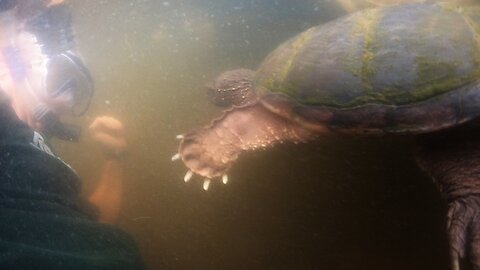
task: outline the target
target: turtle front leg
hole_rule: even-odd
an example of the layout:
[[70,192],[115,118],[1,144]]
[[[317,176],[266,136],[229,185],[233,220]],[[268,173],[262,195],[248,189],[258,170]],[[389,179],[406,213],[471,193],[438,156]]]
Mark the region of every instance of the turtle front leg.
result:
[[419,164],[432,178],[438,185],[448,204],[447,227],[452,265],[452,270],[460,270],[469,269],[480,270],[480,131],[476,129],[463,129],[421,136],[419,140],[417,151],[417,159]]
[[225,183],[227,180],[226,173],[231,166],[237,159],[241,152],[268,148],[283,142],[304,142],[315,137],[314,134],[298,125],[282,117],[272,113],[259,103],[250,105],[241,107],[235,107],[229,110],[225,111],[223,116],[213,121],[211,125],[188,133],[184,135],[180,136],[181,140],[178,153],[174,158],[182,160],[189,170],[185,176],[184,180],[187,181],[195,174],[202,176],[205,180],[203,189],[207,189],[211,178],[218,177],[222,177]]

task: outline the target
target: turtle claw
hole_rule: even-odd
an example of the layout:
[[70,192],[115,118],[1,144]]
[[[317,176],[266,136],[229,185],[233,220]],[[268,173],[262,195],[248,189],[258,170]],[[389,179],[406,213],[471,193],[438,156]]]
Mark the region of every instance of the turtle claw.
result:
[[[183,179],[184,179],[185,184],[186,183],[190,181],[194,174],[194,172],[190,170],[188,170]],[[203,188],[206,192],[209,188],[211,183],[211,179],[207,179],[209,178],[205,179],[203,184]],[[222,179],[223,184],[227,184],[228,182],[228,176],[223,174]]]
[[193,175],[193,173],[190,169],[189,172],[188,170],[184,177],[184,181],[185,183],[189,182]]
[[458,257],[454,258],[452,255],[452,270],[460,270],[459,262]]
[[203,185],[203,189],[206,191],[208,191],[211,181],[210,179],[205,179]]
[[171,157],[171,161],[174,162],[172,161],[176,161],[180,159],[180,154],[178,153],[176,154]]
[[222,176],[222,180],[223,184],[227,184],[229,179],[228,178],[228,174],[227,176],[226,174]]
[[480,196],[469,196],[454,200],[449,204],[448,219],[447,227],[449,236],[451,255],[452,265],[452,269],[457,270],[471,269],[476,270],[480,270]]

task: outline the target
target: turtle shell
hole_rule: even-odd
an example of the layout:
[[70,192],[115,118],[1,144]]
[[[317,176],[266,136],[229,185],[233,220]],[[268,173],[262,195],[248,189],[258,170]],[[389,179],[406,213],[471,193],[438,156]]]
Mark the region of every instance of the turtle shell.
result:
[[362,132],[419,133],[445,128],[470,120],[480,114],[480,7],[462,7],[446,4],[408,4],[358,12],[317,27],[309,29],[284,43],[270,54],[258,69],[254,82],[254,86],[266,107],[275,112],[296,120],[307,126],[327,125],[331,129],[350,132]]

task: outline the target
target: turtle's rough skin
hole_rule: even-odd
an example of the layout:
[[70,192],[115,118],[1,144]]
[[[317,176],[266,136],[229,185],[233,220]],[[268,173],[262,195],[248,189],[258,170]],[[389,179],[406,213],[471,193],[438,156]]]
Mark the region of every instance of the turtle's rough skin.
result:
[[243,69],[224,73],[209,87],[209,99],[227,108],[223,115],[208,126],[184,135],[179,148],[179,156],[190,170],[185,179],[189,179],[193,172],[208,179],[225,175],[241,152],[267,148],[283,142],[306,142],[322,136],[343,133],[355,135],[381,134],[414,135],[420,138],[416,152],[420,166],[436,180],[449,204],[449,229],[453,267],[458,270],[459,260],[464,258],[473,269],[480,270],[480,138],[480,127],[472,124],[480,114],[480,7],[461,7],[449,4],[408,4],[362,11],[310,29],[283,43],[264,60],[256,72]]
[[445,131],[422,135],[417,137],[418,141],[415,152],[419,166],[428,173],[438,186],[448,203],[448,222],[447,226],[451,248],[451,253],[453,265],[453,269],[458,269],[459,259],[463,259],[474,269],[480,269],[480,143],[480,124],[477,119],[461,127]]

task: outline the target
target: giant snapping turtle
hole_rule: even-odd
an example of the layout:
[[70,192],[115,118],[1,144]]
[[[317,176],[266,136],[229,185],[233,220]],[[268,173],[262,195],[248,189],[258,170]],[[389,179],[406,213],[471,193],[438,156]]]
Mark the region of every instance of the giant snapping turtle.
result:
[[220,177],[227,181],[226,173],[241,152],[269,147],[282,142],[306,142],[328,134],[345,133],[355,135],[384,134],[415,135],[418,139],[415,148],[419,163],[438,183],[449,204],[448,223],[453,267],[459,270],[459,260],[464,257],[476,269],[480,269],[480,129],[475,120],[480,114],[480,7],[463,8],[447,4],[407,4],[396,6],[362,11],[307,30],[281,45],[266,58],[256,72],[242,69],[224,73],[212,84],[209,95],[217,104],[229,106],[223,115],[209,126],[183,135],[176,158],[181,158],[189,170],[185,176],[187,182],[195,173],[206,178],[203,188],[207,189],[211,178]]

